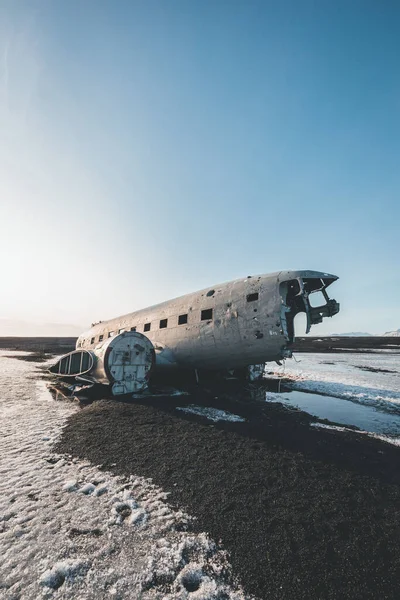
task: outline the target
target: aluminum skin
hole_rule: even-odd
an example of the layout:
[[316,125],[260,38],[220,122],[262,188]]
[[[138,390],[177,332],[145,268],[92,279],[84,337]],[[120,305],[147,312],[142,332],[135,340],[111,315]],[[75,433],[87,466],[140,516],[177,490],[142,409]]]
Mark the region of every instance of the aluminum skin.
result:
[[[290,270],[269,274],[250,276],[214,286],[106,321],[95,324],[78,338],[77,349],[93,350],[100,349],[106,340],[127,331],[138,331],[151,340],[156,352],[156,367],[174,367],[204,369],[235,369],[291,357],[291,349],[295,336],[294,320],[297,313],[304,312],[307,318],[307,333],[313,324],[320,323],[324,318],[333,316],[339,312],[339,304],[329,297],[326,290],[339,277],[327,273],[309,270]],[[313,297],[319,291],[323,301],[320,306],[314,306]]]

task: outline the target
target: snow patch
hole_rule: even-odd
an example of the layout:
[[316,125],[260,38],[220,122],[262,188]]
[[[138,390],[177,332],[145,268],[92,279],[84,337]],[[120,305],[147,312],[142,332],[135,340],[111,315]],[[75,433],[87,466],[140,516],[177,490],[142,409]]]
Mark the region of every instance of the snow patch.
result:
[[384,337],[400,337],[400,329],[397,329],[397,330],[386,332],[381,335]]
[[91,494],[95,491],[96,487],[91,483],[87,483],[81,487],[78,491],[86,495],[90,495]]
[[110,522],[119,525],[125,524],[130,525],[142,526],[146,523],[148,516],[147,512],[143,507],[139,506],[129,490],[125,490],[122,496],[122,499],[117,498],[113,498],[114,504],[112,508]]
[[315,422],[310,425],[314,427],[320,428],[342,432],[347,432],[365,435],[369,437],[381,440],[396,446],[400,447],[400,438],[395,438],[390,436],[382,435],[361,430],[355,430],[351,428],[340,426],[326,424]]
[[50,569],[43,573],[39,580],[39,581],[42,586],[54,589],[58,589],[64,583],[66,579],[73,579],[78,575],[83,575],[88,568],[87,562],[80,560],[74,560],[70,561],[62,561],[57,563]]
[[177,407],[176,409],[184,412],[193,414],[204,417],[215,422],[219,421],[244,422],[245,420],[244,418],[226,411],[210,407],[206,407],[193,405],[190,405],[185,407]]
[[77,490],[78,489],[76,480],[69,480],[71,481],[67,481],[63,486],[63,490],[68,492],[72,492]]
[[[154,600],[160,598],[179,600],[190,598],[244,600],[249,597],[239,588],[226,584],[226,574],[232,572],[228,558],[205,533],[197,535],[188,532],[192,518],[180,510],[173,509],[167,502],[167,494],[147,479],[135,476],[125,477],[116,476],[71,456],[60,456],[51,452],[51,442],[43,439],[44,433],[53,441],[59,437],[68,417],[79,409],[68,402],[54,401],[42,381],[36,382],[33,363],[3,359],[0,374],[0,410],[2,417],[3,434],[0,438],[0,522],[1,544],[0,581],[7,598],[77,598],[87,600],[107,596],[128,599]],[[198,591],[190,592],[185,588],[183,575],[193,573],[203,573]]]

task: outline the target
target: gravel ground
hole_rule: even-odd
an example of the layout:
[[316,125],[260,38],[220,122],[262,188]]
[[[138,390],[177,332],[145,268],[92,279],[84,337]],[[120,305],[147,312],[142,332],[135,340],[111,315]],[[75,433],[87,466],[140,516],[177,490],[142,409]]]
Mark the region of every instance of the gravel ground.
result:
[[[71,416],[56,449],[91,461],[118,475],[137,475],[151,478],[155,484],[170,493],[169,501],[197,518],[193,531],[205,531],[228,551],[233,569],[245,591],[263,599],[340,599],[397,598],[400,580],[400,449],[383,442],[353,433],[343,433],[309,427],[311,416],[284,408],[278,404],[266,404],[249,397],[246,391],[236,389],[234,393],[218,393],[218,399],[204,391],[194,396],[169,397],[143,402],[98,401]],[[176,407],[190,404],[213,406],[246,418],[244,422],[225,421],[213,422],[199,415],[178,411]]]

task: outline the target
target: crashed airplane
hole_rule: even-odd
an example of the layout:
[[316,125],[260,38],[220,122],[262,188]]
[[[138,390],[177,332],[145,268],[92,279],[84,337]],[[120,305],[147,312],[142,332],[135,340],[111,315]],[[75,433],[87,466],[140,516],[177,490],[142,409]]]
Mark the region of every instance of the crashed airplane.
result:
[[[322,322],[324,317],[331,317],[339,312],[339,304],[328,296],[326,288],[339,278],[327,273],[305,270],[298,270],[248,277],[218,285],[113,319],[95,324],[78,338],[75,351],[66,355],[50,368],[51,372],[67,380],[90,384],[109,384],[113,395],[136,393],[146,389],[154,368],[175,368],[225,370],[237,370],[292,357],[291,347],[295,338],[294,320],[297,314],[305,313],[307,322],[306,333],[310,331],[311,326]],[[322,305],[314,306],[313,297],[323,300]]]

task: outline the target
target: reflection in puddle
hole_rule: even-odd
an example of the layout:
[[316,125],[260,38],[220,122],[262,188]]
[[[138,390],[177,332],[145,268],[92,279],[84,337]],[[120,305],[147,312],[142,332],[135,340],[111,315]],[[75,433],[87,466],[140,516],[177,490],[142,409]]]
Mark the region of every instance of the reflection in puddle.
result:
[[373,407],[355,403],[350,401],[324,395],[294,390],[286,390],[280,394],[267,392],[265,396],[267,401],[275,402],[279,401],[287,405],[295,406],[304,411],[319,418],[347,425],[352,425],[369,432],[378,433],[400,437],[400,416],[396,414],[386,413]]

